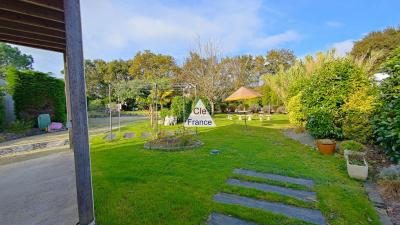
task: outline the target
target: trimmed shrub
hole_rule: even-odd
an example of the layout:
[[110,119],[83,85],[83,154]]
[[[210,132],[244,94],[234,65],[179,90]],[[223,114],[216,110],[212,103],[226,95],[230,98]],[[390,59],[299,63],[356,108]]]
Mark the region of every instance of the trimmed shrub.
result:
[[384,65],[383,71],[390,75],[390,76],[382,81],[379,88],[380,92],[379,101],[381,105],[378,109],[373,120],[374,135],[378,144],[383,147],[385,153],[389,156],[392,161],[399,161],[400,157],[400,47],[398,47]]
[[45,73],[30,71],[19,71],[15,69],[9,69],[7,72],[7,80],[9,92],[12,96],[15,103],[15,111],[17,119],[25,121],[30,121],[36,124],[36,120],[39,114],[47,113],[51,115],[52,121],[65,122],[66,120],[66,102],[64,85],[64,81],[60,79],[52,77]]
[[182,122],[189,117],[191,110],[192,102],[190,99],[180,96],[175,96],[172,100],[171,106],[171,110],[174,116],[176,116],[178,122]]
[[290,123],[300,127],[302,127],[305,125],[306,117],[303,111],[303,107],[301,101],[301,93],[300,93],[290,98],[290,100],[288,102],[288,107],[287,105],[289,119]]
[[345,150],[349,150],[353,151],[362,152],[364,151],[364,146],[360,143],[356,141],[352,140],[348,140],[340,143],[339,150],[342,154],[344,151]]
[[344,117],[343,124],[343,133],[344,137],[348,139],[352,139],[358,141],[362,143],[366,143],[371,142],[373,135],[373,130],[371,121],[370,121],[375,109],[377,98],[376,93],[373,93],[373,89],[364,88],[355,92],[343,106]]
[[334,117],[332,113],[328,110],[324,109],[318,109],[311,112],[309,112],[306,127],[307,129],[313,137],[318,139],[327,138],[341,138],[341,132],[336,126],[334,122]]
[[[343,130],[343,126],[346,114],[345,106],[348,102],[352,95],[363,88],[371,86],[370,80],[368,76],[364,71],[348,58],[341,58],[324,62],[320,68],[316,70],[304,89],[302,93],[302,98],[301,102],[307,116],[307,121],[314,124],[306,126],[314,129],[312,133],[317,134],[319,138],[335,138],[340,139],[344,137]],[[359,127],[349,129],[356,133],[357,137],[362,136]],[[322,122],[316,122],[315,119],[317,117],[321,118]],[[359,122],[355,121],[356,117],[350,117],[347,119],[355,119],[351,122]],[[329,118],[324,118],[320,115],[327,115]],[[325,137],[321,137],[322,134],[329,135]],[[323,126],[318,129],[317,125]],[[366,122],[365,121],[360,123],[362,124]]]

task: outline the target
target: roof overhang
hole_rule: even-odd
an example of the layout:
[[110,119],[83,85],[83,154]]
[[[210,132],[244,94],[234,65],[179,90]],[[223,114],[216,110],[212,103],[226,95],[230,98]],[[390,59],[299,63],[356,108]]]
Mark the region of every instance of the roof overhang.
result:
[[48,50],[59,52],[65,52],[66,48],[64,16],[64,4],[63,0],[0,0],[0,41]]

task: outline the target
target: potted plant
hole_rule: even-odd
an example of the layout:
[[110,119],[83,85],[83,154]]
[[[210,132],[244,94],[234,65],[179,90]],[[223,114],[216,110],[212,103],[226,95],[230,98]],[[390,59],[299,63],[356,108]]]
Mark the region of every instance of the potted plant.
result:
[[316,140],[316,144],[321,153],[326,154],[334,154],[336,147],[336,141],[334,140],[338,135],[338,130],[334,122],[333,116],[331,112],[327,110],[322,109],[318,109],[310,112],[309,116],[307,120],[306,127],[310,133]]
[[316,142],[317,147],[321,153],[326,154],[333,154],[335,152],[336,148],[336,144],[335,140],[329,139],[317,139]]
[[368,176],[368,165],[365,157],[364,146],[361,144],[355,141],[343,141],[340,145],[340,150],[344,152],[344,156],[346,160],[347,168],[348,173],[350,177],[357,179],[364,180],[366,180]]

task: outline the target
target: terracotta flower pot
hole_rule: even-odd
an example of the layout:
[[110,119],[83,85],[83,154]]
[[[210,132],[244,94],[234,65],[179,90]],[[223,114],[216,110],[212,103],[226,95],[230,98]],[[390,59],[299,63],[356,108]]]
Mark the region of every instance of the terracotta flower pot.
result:
[[334,153],[336,149],[336,142],[334,140],[326,139],[318,139],[317,141],[316,139],[316,144],[319,150],[322,154],[325,154],[329,155]]

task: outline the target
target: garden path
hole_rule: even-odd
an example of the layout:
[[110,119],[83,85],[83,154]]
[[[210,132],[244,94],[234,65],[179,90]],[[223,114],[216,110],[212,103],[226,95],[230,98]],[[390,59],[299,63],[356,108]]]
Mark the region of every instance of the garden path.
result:
[[[320,211],[315,209],[305,208],[293,206],[278,202],[272,202],[264,200],[246,197],[238,195],[225,193],[219,193],[214,196],[214,201],[225,204],[239,205],[239,206],[259,209],[312,223],[319,225],[326,225],[325,219]],[[228,179],[227,184],[247,188],[260,190],[266,192],[270,192],[306,201],[317,201],[315,192],[302,190],[298,190],[275,185],[266,184],[257,182],[253,182],[236,179]],[[308,179],[296,178],[266,173],[261,173],[256,171],[240,169],[235,169],[233,173],[254,178],[261,178],[269,180],[304,186],[311,189],[314,185],[314,181]],[[207,222],[208,225],[253,225],[254,223],[246,221],[226,215],[216,213],[212,213]]]

